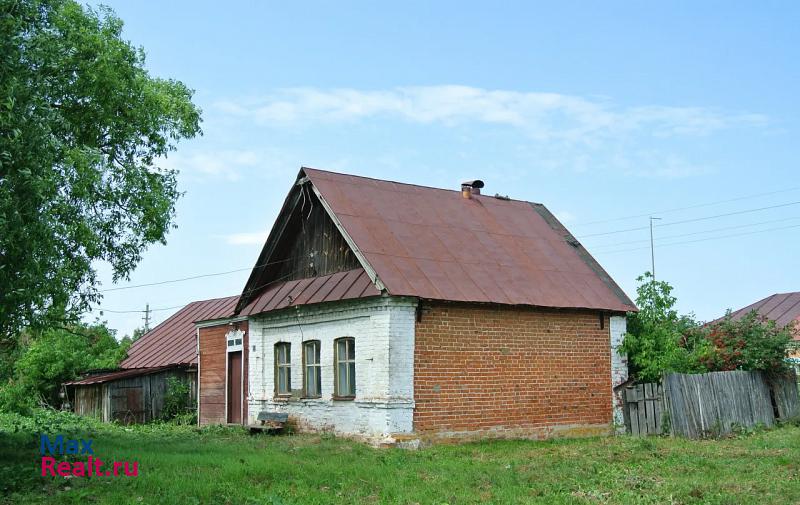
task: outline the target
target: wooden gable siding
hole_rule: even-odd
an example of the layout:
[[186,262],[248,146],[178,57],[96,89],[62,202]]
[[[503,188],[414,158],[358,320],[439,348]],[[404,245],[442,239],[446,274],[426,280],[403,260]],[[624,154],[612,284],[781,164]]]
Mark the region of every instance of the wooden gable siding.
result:
[[273,230],[274,244],[267,243],[258,262],[264,265],[254,271],[255,277],[248,282],[246,301],[241,304],[240,308],[272,282],[312,278],[352,270],[362,266],[359,261],[313,191],[306,187],[297,187],[294,191],[299,193],[291,198],[291,212],[284,218],[285,224],[277,222]]
[[[227,421],[225,417],[226,385],[226,369],[227,351],[226,334],[233,328],[226,323],[215,326],[199,328],[199,409],[198,416],[200,425],[215,424],[225,424]],[[243,385],[242,389],[243,421],[247,420],[247,399],[249,391],[248,370],[248,357],[249,333],[247,321],[237,322],[239,330],[244,331],[242,351],[243,367]]]
[[308,191],[305,202],[301,202],[291,219],[289,233],[278,249],[276,260],[282,262],[278,264],[277,278],[284,280],[292,280],[316,277],[354,269],[361,265],[339,231],[313,192]]

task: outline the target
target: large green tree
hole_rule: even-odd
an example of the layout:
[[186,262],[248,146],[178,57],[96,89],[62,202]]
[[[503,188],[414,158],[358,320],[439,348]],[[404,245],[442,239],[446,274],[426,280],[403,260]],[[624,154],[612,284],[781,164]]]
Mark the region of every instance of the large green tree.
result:
[[173,223],[178,192],[175,172],[158,166],[179,140],[199,134],[200,111],[191,101],[193,92],[181,82],[152,77],[145,68],[145,52],[121,38],[122,22],[109,8],[93,10],[72,0],[0,0],[0,343],[13,346],[20,328],[66,324],[99,299],[95,269],[98,262],[109,263],[115,280],[127,278],[148,245],[164,241]]

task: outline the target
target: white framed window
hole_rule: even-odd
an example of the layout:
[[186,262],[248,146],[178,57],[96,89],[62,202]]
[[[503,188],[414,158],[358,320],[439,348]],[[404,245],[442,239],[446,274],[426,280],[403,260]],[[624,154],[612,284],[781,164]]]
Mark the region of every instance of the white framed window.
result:
[[275,344],[275,391],[277,396],[287,396],[291,394],[291,344],[286,342],[280,342]]
[[321,396],[321,375],[320,352],[320,341],[316,340],[304,342],[303,347],[304,383],[304,396],[308,398],[317,398]]
[[335,395],[337,398],[346,399],[354,398],[356,393],[355,344],[353,337],[338,338],[334,343],[335,379]]

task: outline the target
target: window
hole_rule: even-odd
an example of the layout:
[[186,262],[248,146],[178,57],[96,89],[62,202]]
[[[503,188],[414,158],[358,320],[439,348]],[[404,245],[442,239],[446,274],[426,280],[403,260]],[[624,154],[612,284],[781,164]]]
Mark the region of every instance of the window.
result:
[[343,338],[335,340],[335,367],[336,371],[335,390],[336,396],[342,398],[351,398],[355,396],[355,347],[353,338]]
[[303,355],[304,365],[304,396],[310,398],[321,397],[320,353],[320,341],[306,341],[303,347],[304,351]]
[[283,342],[275,344],[275,383],[277,395],[291,395],[291,381],[290,376],[291,372],[290,355],[290,343]]

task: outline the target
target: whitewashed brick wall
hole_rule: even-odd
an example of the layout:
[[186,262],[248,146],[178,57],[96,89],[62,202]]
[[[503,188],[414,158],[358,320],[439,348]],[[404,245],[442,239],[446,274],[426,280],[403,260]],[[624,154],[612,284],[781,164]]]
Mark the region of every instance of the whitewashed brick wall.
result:
[[[627,356],[619,351],[626,332],[626,316],[612,316],[609,323],[612,364],[611,370],[612,376],[612,388],[624,383],[628,378],[628,367]],[[624,430],[622,390],[613,395],[613,415],[614,423],[618,430]]]
[[[250,319],[249,386],[249,422],[255,424],[259,411],[285,412],[299,421],[302,427],[373,438],[386,437],[395,433],[410,433],[413,428],[413,369],[416,300],[396,297],[383,297],[369,299],[328,303],[316,306],[302,306]],[[302,390],[302,341],[320,340],[322,397],[318,399],[275,400],[274,371],[274,344],[288,341],[291,345],[291,389]],[[334,340],[341,337],[353,337],[355,341],[356,377],[356,397],[354,401],[333,400],[334,384]]]

